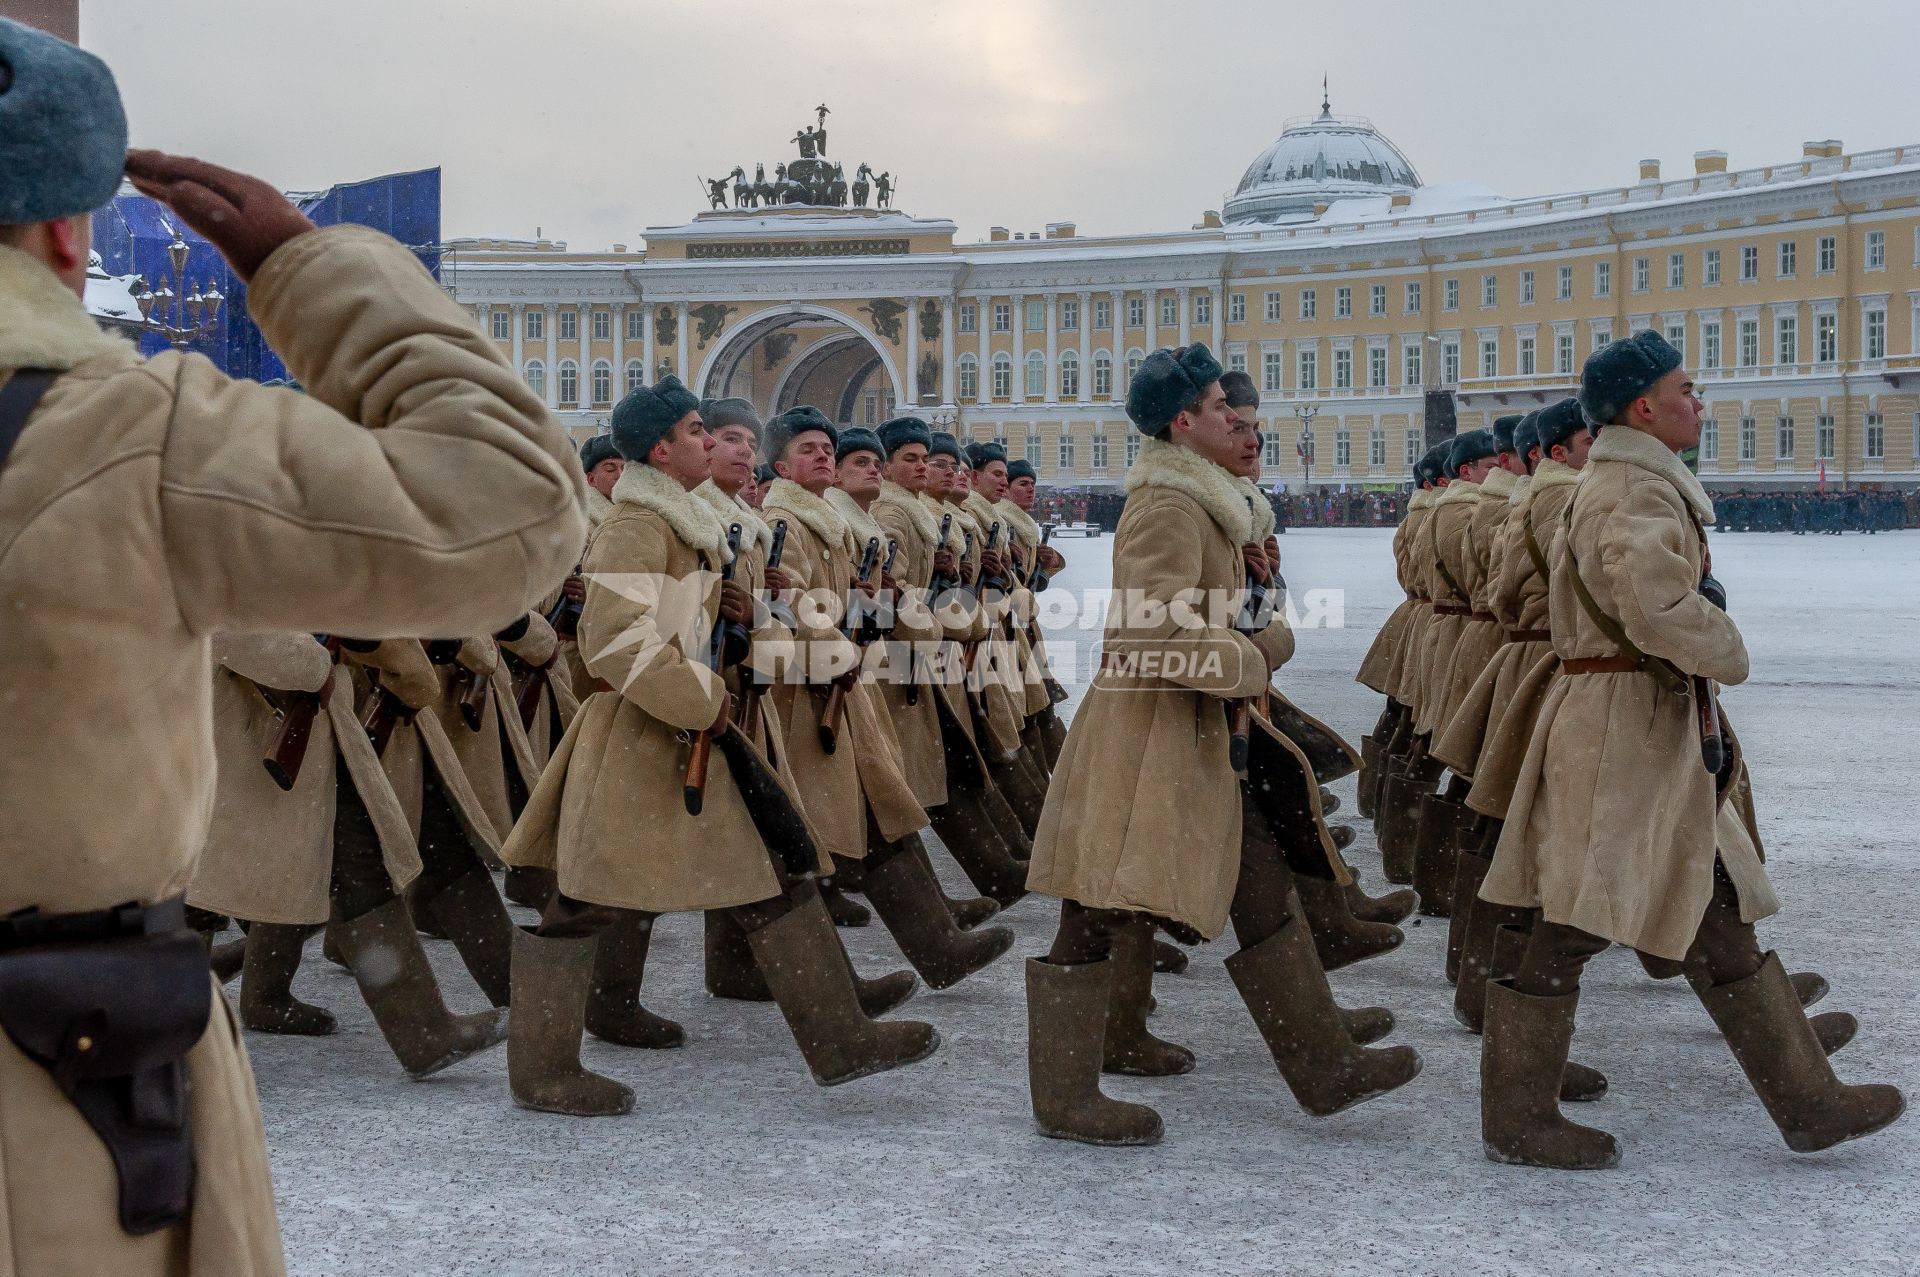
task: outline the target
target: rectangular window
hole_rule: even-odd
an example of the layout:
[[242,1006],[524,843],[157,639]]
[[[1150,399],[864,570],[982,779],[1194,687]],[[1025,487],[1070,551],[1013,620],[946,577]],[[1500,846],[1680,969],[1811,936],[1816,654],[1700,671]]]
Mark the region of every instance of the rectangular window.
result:
[[1685,287],[1685,255],[1681,253],[1671,253],[1668,258],[1667,285],[1668,289],[1679,289]]
[[1885,268],[1886,260],[1886,236],[1884,231],[1869,231],[1865,238],[1865,258],[1864,269],[1869,270],[1881,270]]
[[1297,368],[1297,390],[1317,390],[1317,352],[1312,350],[1303,350],[1298,353]]
[[1159,307],[1159,325],[1165,327],[1177,327],[1179,320],[1177,296],[1169,295],[1161,297]]
[[1405,434],[1403,452],[1403,464],[1410,468],[1417,463],[1421,454],[1422,440],[1421,432],[1410,428]]
[[1557,269],[1556,282],[1556,301],[1568,301],[1573,299],[1573,266],[1561,266]]
[[1757,281],[1759,273],[1759,247],[1755,245],[1744,245],[1741,249],[1741,258],[1740,281],[1745,282]]
[[1075,465],[1075,445],[1074,440],[1070,432],[1063,428],[1062,432],[1059,437],[1057,447],[1059,468],[1064,471],[1071,471]]
[[1103,353],[1096,356],[1094,361],[1093,388],[1094,396],[1099,399],[1110,399],[1112,395],[1112,363],[1110,358]]
[[963,360],[958,367],[958,394],[964,401],[978,399],[978,364],[971,360]]
[[1334,388],[1339,389],[1350,389],[1353,384],[1353,366],[1352,351],[1348,349],[1336,349],[1334,353]]
[[1234,293],[1229,295],[1228,310],[1228,322],[1234,324],[1240,324],[1245,322],[1245,295],[1241,293]]
[[1203,292],[1193,295],[1193,323],[1198,324],[1211,324],[1213,313],[1213,300],[1211,292]]
[[571,309],[562,309],[559,314],[558,332],[559,340],[566,341],[578,341],[578,336],[577,328],[578,316],[577,312]]
[[1779,316],[1776,321],[1776,364],[1790,365],[1798,363],[1797,317],[1792,315]]
[[863,425],[870,427],[877,426],[879,419],[879,397],[876,390],[867,390],[863,397]]
[[973,333],[977,331],[977,305],[970,303],[962,303],[958,310],[958,331],[962,333]]
[[1281,461],[1281,440],[1277,431],[1271,431],[1266,434],[1263,444],[1263,465],[1268,468],[1275,468],[1279,466]]
[[993,396],[999,399],[1007,399],[1011,397],[1011,386],[1012,378],[1011,363],[1002,357],[994,362],[992,372]]
[[1458,341],[1442,342],[1442,382],[1446,385],[1457,385],[1461,378],[1461,347]]
[[1636,293],[1643,293],[1650,290],[1650,259],[1643,257],[1635,257],[1632,262],[1632,291]]
[[1137,461],[1142,441],[1142,437],[1138,431],[1128,430],[1126,434],[1125,452],[1126,464],[1129,468]]
[[524,314],[524,336],[526,340],[544,340],[544,310],[530,309]]
[[1091,460],[1093,469],[1103,471],[1109,467],[1108,436],[1104,430],[1096,430],[1092,437]]
[[1078,399],[1080,391],[1080,375],[1078,357],[1070,351],[1061,357],[1059,366],[1060,396],[1063,400]]
[[1381,388],[1388,385],[1388,352],[1384,346],[1369,347],[1368,357],[1369,365],[1368,385],[1374,388]]
[[1794,277],[1797,270],[1797,241],[1788,240],[1780,243],[1778,247],[1778,275],[1782,278]]
[[1036,466],[1040,465],[1042,442],[1040,436],[1036,433],[1029,431],[1024,440],[1024,457],[1031,464]]
[[1352,288],[1343,286],[1335,289],[1335,318],[1350,318],[1352,314]]
[[1753,462],[1757,455],[1757,423],[1753,417],[1742,417],[1739,423],[1739,460],[1743,462]]
[[645,312],[641,310],[628,310],[625,315],[625,340],[639,342],[644,340],[644,326]]
[[1096,299],[1093,304],[1093,326],[1095,330],[1111,330],[1113,323],[1113,307],[1110,299]]
[[1519,374],[1525,376],[1534,375],[1536,370],[1536,342],[1533,336],[1523,336],[1518,339]]
[[1334,463],[1336,467],[1344,469],[1351,467],[1351,438],[1349,430],[1343,426],[1336,429],[1335,434],[1335,442]]
[[1384,316],[1387,312],[1387,286],[1383,284],[1375,284],[1370,286],[1370,316]]
[[1702,321],[1701,326],[1702,345],[1701,366],[1703,370],[1716,370],[1723,367],[1722,356],[1722,329],[1719,321]]
[[1776,424],[1776,459],[1791,460],[1795,452],[1794,419],[1790,416],[1778,416]]
[[1610,343],[1612,339],[1611,325],[1596,326],[1593,330],[1593,351],[1597,352]]
[[1276,351],[1268,351],[1263,354],[1263,389],[1268,392],[1276,392],[1282,390],[1283,364],[1283,354]]
[[1277,291],[1267,291],[1265,295],[1264,309],[1265,319],[1269,324],[1281,322],[1282,317],[1282,294]]
[[1721,282],[1721,249],[1706,249],[1703,254],[1703,284],[1710,286],[1718,286]]
[[1244,351],[1233,351],[1228,353],[1227,366],[1230,371],[1246,372],[1247,367],[1247,358]]
[[1816,459],[1823,461],[1832,461],[1835,456],[1836,433],[1835,418],[1830,415],[1821,415],[1816,418]]
[[497,340],[510,340],[511,336],[510,319],[510,312],[503,310],[490,311],[490,335]]
[[1666,339],[1680,354],[1684,363],[1686,356],[1686,324],[1682,322],[1665,325],[1664,335]]
[[1303,320],[1312,320],[1316,318],[1317,306],[1317,290],[1312,288],[1306,288],[1301,290],[1299,297],[1299,318]]
[[1829,274],[1837,271],[1837,237],[1829,235],[1817,238],[1817,274]]
[[592,315],[591,326],[593,340],[602,342],[611,340],[611,331],[610,327],[611,317],[610,312],[602,311],[593,311]]
[[1482,299],[1480,304],[1482,308],[1493,308],[1498,306],[1498,280],[1496,275],[1489,274],[1482,277]]
[[1562,375],[1571,375],[1574,355],[1574,335],[1570,332],[1556,334],[1555,373]]
[[1536,296],[1535,271],[1528,269],[1520,272],[1520,303],[1524,305],[1535,303]]
[[1836,362],[1838,358],[1837,333],[1837,315],[1829,313],[1823,313],[1816,316],[1816,361],[1824,363]]
[[1460,309],[1460,288],[1458,279],[1448,279],[1443,282],[1443,310],[1447,312],[1454,312]]
[[1870,360],[1886,359],[1887,353],[1887,312],[1883,309],[1868,309],[1864,315],[1862,349],[1864,358]]
[[1421,313],[1422,305],[1422,285],[1418,281],[1406,283],[1404,291],[1404,312],[1411,315]]
[[1865,418],[1864,456],[1868,460],[1883,460],[1885,456],[1885,432],[1883,415],[1879,413],[1868,413]]
[[1143,328],[1145,324],[1145,302],[1143,298],[1128,298],[1127,303],[1127,328]]
[[1498,342],[1496,338],[1482,338],[1480,345],[1480,375],[1484,378],[1493,378],[1499,376]]
[[1611,297],[1612,287],[1611,262],[1602,261],[1594,264],[1594,295],[1598,298]]
[[1702,425],[1700,445],[1700,457],[1702,461],[1717,461],[1719,456],[1718,433],[1718,422],[1711,414],[1702,417]]
[[1759,352],[1758,320],[1742,319],[1738,323],[1739,357],[1738,367],[1751,368],[1758,366]]
[[1024,331],[1028,333],[1043,333],[1046,327],[1047,307],[1044,299],[1028,299],[1024,305]]
[[1031,399],[1042,399],[1046,392],[1047,372],[1045,358],[1038,352],[1033,352],[1028,355],[1025,365],[1024,392],[1025,397]]
[[1386,459],[1386,443],[1384,426],[1375,425],[1370,428],[1369,437],[1369,466],[1375,468],[1385,467]]
[[1408,387],[1423,385],[1422,366],[1422,346],[1416,343],[1403,346],[1402,351],[1403,372],[1402,385]]
[[1080,322],[1079,303],[1074,300],[1064,300],[1059,303],[1060,328],[1064,331],[1078,331]]
[[993,316],[993,332],[1011,332],[1011,303],[994,303],[992,312]]

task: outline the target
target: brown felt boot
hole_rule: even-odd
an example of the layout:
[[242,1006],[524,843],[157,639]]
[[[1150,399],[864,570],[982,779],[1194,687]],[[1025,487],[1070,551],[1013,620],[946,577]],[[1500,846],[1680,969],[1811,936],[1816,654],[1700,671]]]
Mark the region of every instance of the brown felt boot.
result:
[[1797,1152],[1813,1152],[1876,1132],[1896,1121],[1904,1111],[1904,1097],[1896,1087],[1881,1084],[1851,1085],[1839,1083],[1776,953],[1769,953],[1757,972],[1733,983],[1710,987],[1696,986],[1696,993],[1723,1035],[1790,1149]]
[[503,1013],[498,1009],[458,1016],[447,1009],[405,903],[397,897],[359,918],[333,924],[343,955],[380,1030],[406,1072],[416,1079],[428,1076],[502,1041],[506,1032]]
[[1416,906],[1417,899],[1413,891],[1403,888],[1390,891],[1379,897],[1369,896],[1360,885],[1356,874],[1355,880],[1343,889],[1351,914],[1361,921],[1396,925],[1412,914]]
[[1183,1075],[1193,1070],[1196,1058],[1189,1049],[1158,1038],[1147,1029],[1148,1004],[1151,996],[1154,941],[1151,922],[1143,918],[1115,930],[1108,965],[1112,970],[1101,1068],[1106,1073],[1155,1077]]
[[1390,882],[1403,886],[1413,881],[1418,852],[1421,799],[1434,791],[1441,769],[1432,759],[1424,756],[1408,760],[1398,771],[1390,773],[1384,794],[1378,839],[1384,876]]
[[1361,1048],[1350,1038],[1306,928],[1297,917],[1288,919],[1269,937],[1228,957],[1225,964],[1291,1092],[1304,1110],[1316,1116],[1331,1115],[1404,1085],[1420,1072],[1421,1058],[1411,1047]]
[[909,849],[935,883],[949,913],[961,931],[970,931],[1000,912],[1000,903],[987,896],[957,898],[949,895],[935,870],[923,839],[916,833],[905,840]]
[[911,852],[902,851],[885,857],[877,866],[870,861],[865,873],[867,896],[904,955],[931,988],[946,989],[990,964],[1013,946],[1014,934],[1010,928],[995,926],[968,932],[960,931],[947,909],[932,875]]
[[[1530,937],[1530,929],[1523,921],[1492,925],[1493,938],[1488,959],[1487,976],[1479,981],[1476,997],[1470,1000],[1470,1010],[1476,1017],[1483,1017],[1487,992],[1495,982],[1510,980],[1517,974]],[[1564,1066],[1558,1098],[1563,1102],[1587,1102],[1601,1099],[1608,1090],[1608,1081],[1601,1072],[1578,1062],[1568,1061]],[[1471,1024],[1462,1016],[1459,988],[1456,992],[1456,1018],[1474,1032],[1482,1032],[1482,1018],[1477,1018]],[[1531,921],[1526,911],[1506,910],[1495,907],[1496,917],[1502,915]]]
[[512,1097],[519,1107],[582,1117],[624,1115],[633,1109],[635,1092],[620,1082],[585,1070],[579,1059],[586,1005],[594,971],[597,937],[551,938],[516,930],[512,942],[512,991],[518,1007],[512,1018],[508,1050],[508,1068]]
[[477,868],[455,880],[428,901],[426,907],[448,939],[452,941],[465,967],[490,1002],[497,1007],[507,1006],[511,990],[512,939],[516,929],[489,872]]
[[260,1032],[291,1035],[322,1036],[336,1032],[335,1016],[322,1008],[302,1002],[291,993],[291,983],[298,968],[306,939],[318,929],[313,926],[287,925],[254,922],[247,933],[239,1005],[241,1022],[246,1028]]
[[749,933],[748,939],[761,971],[817,1083],[829,1087],[926,1059],[939,1047],[940,1037],[931,1025],[910,1021],[875,1022],[862,1009],[831,922],[817,894],[808,894],[778,919]]
[[1340,1015],[1342,1023],[1355,1045],[1364,1046],[1384,1038],[1395,1026],[1395,1018],[1389,1010],[1377,1006],[1351,1009],[1341,1008]]
[[[734,1000],[765,1002],[774,1000],[761,974],[745,932],[731,914],[721,909],[705,912],[705,985],[712,996]],[[876,1018],[905,1004],[918,989],[918,978],[910,971],[900,971],[870,979],[853,974],[859,1006],[869,1017]],[[842,945],[841,954],[851,971],[851,963]]]
[[557,874],[554,870],[527,866],[510,866],[503,876],[503,894],[508,901],[539,911],[544,910],[557,888]]
[[1298,873],[1294,878],[1300,906],[1296,913],[1305,919],[1323,971],[1332,971],[1392,951],[1403,943],[1405,936],[1400,929],[1389,924],[1361,921],[1349,910],[1345,890],[1332,881]]
[[1677,978],[1685,974],[1685,966],[1682,962],[1636,951],[1635,955],[1646,974],[1655,981],[1664,981]]
[[1174,944],[1155,935],[1152,946],[1152,968],[1156,974],[1180,974],[1187,970],[1190,964],[1190,959],[1186,952]]
[[833,880],[821,880],[820,893],[835,927],[860,928],[871,924],[872,914],[867,908],[852,899]]
[[671,1049],[684,1045],[685,1035],[682,1025],[648,1011],[639,1001],[654,919],[642,914],[628,914],[600,933],[584,1017],[584,1029],[602,1040],[640,1049]]
[[1567,1120],[1558,1109],[1558,1095],[1573,1031],[1579,991],[1545,999],[1522,994],[1504,980],[1489,983],[1481,1067],[1481,1107],[1483,1144],[1487,1157],[1497,1162],[1569,1170],[1605,1169],[1619,1164],[1621,1148],[1611,1134]]
[[1004,910],[1026,895],[1026,864],[1012,856],[980,802],[973,797],[956,795],[951,801],[929,813],[933,830],[976,890],[997,902]]
[[1528,940],[1527,914],[1478,900],[1470,918],[1468,934],[1463,948],[1460,977],[1456,985],[1453,1017],[1471,1033],[1483,1033],[1487,986],[1493,981],[1512,978],[1516,974]]
[[1804,1008],[1810,1007],[1823,999],[1830,990],[1829,982],[1818,973],[1809,971],[1790,974],[1787,978],[1795,993],[1800,1005]]
[[1490,859],[1474,851],[1463,848],[1457,854],[1452,887],[1445,975],[1448,982],[1457,986],[1471,920],[1479,889],[1490,869]]
[[1417,828],[1413,885],[1419,900],[1418,909],[1423,916],[1447,917],[1450,913],[1457,856],[1463,829],[1471,815],[1461,802],[1438,794],[1424,794],[1420,799],[1420,815]]
[[1124,1146],[1150,1145],[1159,1142],[1163,1128],[1159,1115],[1147,1106],[1111,1099],[1099,1090],[1113,971],[1112,960],[1061,966],[1042,959],[1030,959],[1027,964],[1028,1051],[1030,1099],[1036,1126],[1043,1135],[1097,1145]]
[[212,943],[209,948],[209,962],[211,971],[223,986],[240,974],[244,966],[246,949],[246,937],[239,939]]
[[1029,841],[1036,831],[1046,795],[1046,780],[1033,768],[1022,752],[994,766],[992,773],[996,793],[1003,795],[1022,832]]
[[1379,771],[1383,750],[1382,743],[1375,734],[1362,736],[1361,745],[1361,767],[1357,782],[1357,811],[1363,819],[1372,820],[1376,812],[1376,800],[1379,781]]

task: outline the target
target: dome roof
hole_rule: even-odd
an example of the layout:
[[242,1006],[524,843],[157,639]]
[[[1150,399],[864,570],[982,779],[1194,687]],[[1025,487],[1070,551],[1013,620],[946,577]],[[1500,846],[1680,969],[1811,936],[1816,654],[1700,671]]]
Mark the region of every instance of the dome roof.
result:
[[1250,165],[1224,207],[1225,220],[1233,224],[1288,221],[1315,216],[1315,207],[1343,198],[1409,192],[1422,185],[1417,172],[1399,150],[1364,118],[1333,115],[1324,103],[1320,115],[1289,122],[1278,139]]

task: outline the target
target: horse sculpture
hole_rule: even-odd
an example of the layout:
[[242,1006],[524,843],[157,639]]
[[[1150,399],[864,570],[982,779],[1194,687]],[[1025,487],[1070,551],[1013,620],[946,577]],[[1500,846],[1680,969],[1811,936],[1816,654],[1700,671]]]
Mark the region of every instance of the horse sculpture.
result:
[[732,170],[733,186],[733,199],[735,208],[748,208],[757,207],[758,202],[754,185],[747,181],[742,167],[737,166]]
[[777,203],[777,194],[775,186],[766,179],[764,162],[756,165],[756,176],[753,189],[756,206],[772,207]]

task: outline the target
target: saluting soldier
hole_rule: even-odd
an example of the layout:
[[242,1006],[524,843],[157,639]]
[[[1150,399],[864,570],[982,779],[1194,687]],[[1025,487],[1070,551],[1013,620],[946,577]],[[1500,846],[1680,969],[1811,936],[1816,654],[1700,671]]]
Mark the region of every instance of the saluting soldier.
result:
[[[625,1114],[634,1101],[628,1086],[585,1070],[578,1059],[601,935],[631,914],[730,909],[813,1075],[822,1085],[839,1083],[923,1059],[939,1045],[929,1024],[872,1021],[866,1013],[811,874],[820,864],[808,822],[778,776],[733,722],[732,699],[720,668],[747,656],[724,632],[716,656],[712,630],[725,620],[749,636],[754,602],[739,580],[724,580],[728,525],[694,490],[711,476],[711,443],[694,396],[672,376],[625,396],[613,412],[613,439],[628,463],[583,567],[588,586],[579,635],[585,665],[605,686],[584,703],[501,854],[507,862],[555,868],[559,886],[536,931],[514,933],[514,1000],[542,1011],[511,1018],[508,1072],[516,1104],[583,1116]],[[635,1013],[638,1001],[602,1008],[610,1017]]]
[[[1240,746],[1266,751],[1278,736],[1236,708],[1259,696],[1293,647],[1285,621],[1238,618],[1253,520],[1230,468],[1252,431],[1226,404],[1219,365],[1203,345],[1151,354],[1129,388],[1128,415],[1148,439],[1127,479],[1128,497],[1114,543],[1114,604],[1108,611],[1101,666],[1069,730],[1040,824],[1029,886],[1062,901],[1059,929],[1047,957],[1028,962],[1029,1080],[1033,1113],[1042,1134],[1100,1144],[1152,1144],[1161,1136],[1161,1118],[1147,1106],[1111,1100],[1099,1091],[1099,1075],[1117,1043],[1138,1072],[1177,1073],[1192,1067],[1192,1054],[1146,1033],[1153,925],[1197,941],[1217,936],[1231,917],[1241,948],[1226,964],[1285,1079],[1308,1112],[1330,1114],[1402,1084],[1419,1070],[1410,1048],[1370,1049],[1354,1044],[1293,901],[1291,856],[1305,856],[1307,797],[1277,769],[1247,764],[1260,783],[1243,787],[1235,769]],[[1339,872],[1322,854],[1320,872]]]
[[1699,442],[1701,404],[1678,350],[1651,330],[1603,347],[1584,366],[1579,403],[1596,440],[1550,554],[1549,619],[1561,671],[1541,709],[1482,895],[1494,904],[1541,910],[1516,974],[1487,988],[1482,1063],[1482,1135],[1490,1159],[1571,1170],[1616,1165],[1620,1147],[1610,1134],[1565,1120],[1554,1103],[1571,1039],[1583,965],[1613,942],[1685,964],[1687,977],[1793,1151],[1813,1151],[1881,1129],[1901,1115],[1905,1099],[1893,1086],[1840,1084],[1777,956],[1760,952],[1752,922],[1778,909],[1752,830],[1740,750],[1713,710],[1714,685],[1747,678],[1747,651],[1710,569],[1705,527],[1713,518],[1711,501],[1677,454]]
[[[385,633],[445,624],[481,631],[502,625],[560,579],[579,531],[578,475],[558,424],[406,248],[364,227],[316,228],[267,183],[196,161],[125,149],[126,122],[110,72],[90,53],[0,18],[0,57],[11,83],[0,99],[0,437],[12,445],[0,475],[2,701],[19,747],[0,758],[0,803],[10,820],[0,951],[8,988],[33,990],[0,1010],[0,1133],[7,1149],[0,1223],[15,1270],[141,1274],[277,1274],[284,1270],[261,1120],[241,1035],[182,911],[215,804],[211,637],[222,632]],[[150,359],[96,327],[83,305],[92,211],[112,198],[124,174],[217,247],[246,282],[252,316],[306,393],[228,379],[201,356],[169,351]]]

